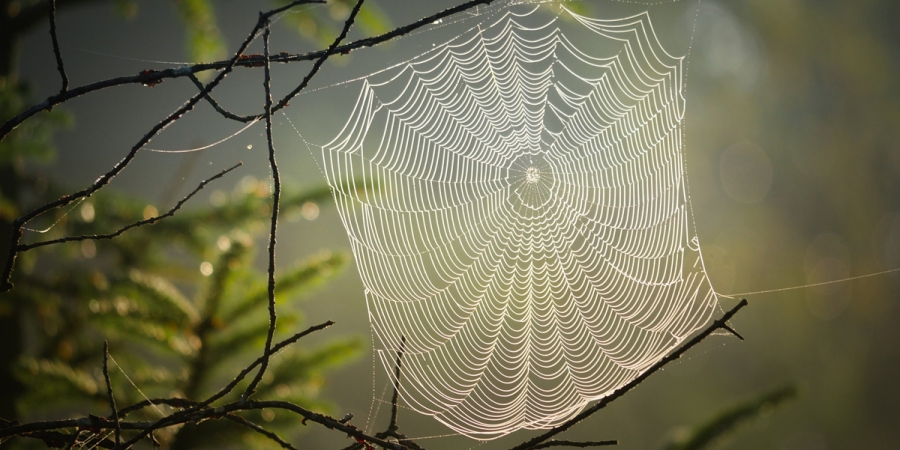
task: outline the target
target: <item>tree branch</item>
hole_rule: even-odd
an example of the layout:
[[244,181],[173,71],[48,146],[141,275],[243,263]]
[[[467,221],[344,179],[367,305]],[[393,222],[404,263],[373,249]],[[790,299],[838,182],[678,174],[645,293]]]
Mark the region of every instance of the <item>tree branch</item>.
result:
[[[401,344],[397,351],[397,356],[395,366],[395,373],[393,391],[391,402],[391,416],[389,424],[386,430],[375,434],[375,436],[381,439],[393,438],[403,445],[413,450],[425,450],[413,441],[409,439],[406,435],[399,432],[398,417],[399,390],[400,386],[402,364],[402,357],[405,350],[405,345],[406,341],[405,336],[401,336]],[[345,448],[344,450],[359,450],[363,448],[363,444],[355,443]]]
[[193,191],[183,198],[173,207],[169,211],[164,214],[130,224],[112,233],[96,235],[90,235],[72,236],[29,244],[21,244],[17,246],[16,250],[20,253],[44,246],[55,244],[88,240],[97,240],[112,239],[133,228],[154,224],[159,221],[172,216],[189,200],[209,183],[223,176],[241,166],[244,163],[240,162],[201,182]]
[[[233,113],[223,108],[219,104],[211,95],[207,94],[205,97],[212,107],[224,117],[238,122],[247,123],[258,120],[258,116],[241,116]],[[195,74],[192,73],[187,76],[198,88],[201,92],[203,90],[204,86],[201,81],[197,78]]]
[[[59,104],[91,92],[112,87],[131,84],[156,84],[166,79],[183,77],[205,71],[227,69],[234,66],[247,67],[258,67],[264,63],[262,56],[251,55],[233,64],[229,61],[223,61],[190,65],[158,71],[145,71],[136,75],[120,77],[97,82],[69,90],[65,93],[52,96],[20,113],[0,126],[0,141],[23,122],[41,111],[48,110]],[[400,27],[378,36],[362,39],[337,47],[330,51],[324,50],[300,54],[278,54],[271,58],[272,62],[284,63],[315,60],[326,55],[345,54],[357,49],[374,46],[411,32],[444,18],[478,6],[492,3],[495,0],[472,0],[421,19],[404,27]],[[240,119],[245,122],[261,119],[261,114]],[[321,1],[310,0],[305,3],[321,3]],[[282,108],[276,107],[272,112],[276,112]]]
[[262,379],[268,366],[270,352],[276,325],[275,269],[276,261],[275,255],[276,247],[277,226],[280,203],[281,189],[280,173],[276,162],[275,151],[272,129],[272,111],[271,78],[269,51],[270,23],[266,17],[263,39],[265,62],[264,78],[266,134],[271,175],[273,179],[273,201],[271,217],[268,250],[268,301],[269,323],[262,362],[258,372],[243,394],[243,398],[247,399],[251,396]]
[[678,359],[688,350],[701,342],[718,329],[724,329],[728,322],[737,312],[749,303],[744,299],[734,307],[692,339],[678,347],[675,351],[663,358],[633,380],[602,399],[598,403],[562,424],[511,449],[512,450],[533,450],[552,437],[567,430],[576,424],[589,417],[626,393],[633,389],[668,364]]
[[345,23],[340,34],[332,43],[325,52],[320,55],[316,60],[313,67],[310,71],[298,86],[283,98],[278,103],[272,111],[275,112],[283,108],[288,105],[289,101],[306,88],[313,77],[317,74],[321,67],[330,55],[334,54],[335,50],[346,37],[355,21],[355,19],[361,8],[365,0],[358,0]]
[[[267,409],[280,409],[290,411],[302,416],[304,420],[319,423],[327,428],[341,431],[355,438],[395,450],[408,450],[408,447],[365,434],[354,426],[332,417],[310,411],[298,405],[284,401],[269,401],[240,400],[214,408],[206,408],[175,413],[167,417],[169,421],[166,427],[212,419],[226,418],[233,412]],[[98,429],[115,429],[118,425],[121,429],[142,430],[138,436],[116,447],[120,449],[127,449],[158,428],[157,422],[132,422],[124,421],[118,423],[94,416],[83,418],[40,422],[0,428],[0,438],[19,435],[29,435],[40,432],[79,427],[84,427]]]

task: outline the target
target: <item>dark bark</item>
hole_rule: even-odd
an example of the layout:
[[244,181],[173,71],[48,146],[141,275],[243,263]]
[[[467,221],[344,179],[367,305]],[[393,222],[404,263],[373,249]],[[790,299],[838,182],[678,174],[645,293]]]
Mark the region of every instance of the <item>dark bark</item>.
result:
[[[0,296],[0,417],[9,420],[13,420],[17,418],[15,406],[23,391],[24,386],[13,377],[13,370],[23,349],[23,339],[21,325],[21,302],[17,300],[18,295],[12,291]],[[14,167],[6,166],[0,166],[0,194],[5,198],[14,199],[18,198],[18,185],[19,178]],[[0,236],[9,235],[13,229],[10,218],[0,217]],[[6,255],[10,250],[7,239],[0,239],[0,255]]]
[[[21,324],[21,307],[13,292],[0,296],[0,418],[14,420],[17,416],[15,408],[16,403],[24,388],[13,376],[12,369],[16,363],[23,348]],[[8,16],[9,0],[2,0],[0,4],[0,83],[15,83],[18,40],[14,34],[13,20]],[[14,165],[0,164],[0,197],[8,199],[17,204],[21,177]],[[12,223],[13,217],[0,217],[0,236],[9,236],[13,229]],[[0,255],[5,256],[11,251],[8,239],[0,239]]]

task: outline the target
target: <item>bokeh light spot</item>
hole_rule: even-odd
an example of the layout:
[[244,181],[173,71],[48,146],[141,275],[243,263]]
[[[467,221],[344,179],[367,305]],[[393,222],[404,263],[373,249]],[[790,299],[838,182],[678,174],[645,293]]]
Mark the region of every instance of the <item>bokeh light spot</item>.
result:
[[84,222],[90,223],[94,220],[95,216],[95,210],[92,204],[88,202],[85,202],[80,209],[80,214]]
[[316,219],[319,215],[319,208],[316,203],[312,202],[307,202],[302,205],[301,210],[301,215],[307,220],[311,221]]

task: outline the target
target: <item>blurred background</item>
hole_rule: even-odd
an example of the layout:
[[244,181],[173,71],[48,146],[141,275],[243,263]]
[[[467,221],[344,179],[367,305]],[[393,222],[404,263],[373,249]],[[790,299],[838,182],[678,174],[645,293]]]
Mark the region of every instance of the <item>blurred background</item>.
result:
[[[648,9],[666,48],[688,58],[686,135],[687,171],[696,227],[709,276],[717,293],[732,294],[800,286],[900,268],[900,86],[900,3],[889,0],[701,0],[649,5],[589,0],[566,4],[599,19],[629,8]],[[731,322],[747,341],[723,335],[713,337],[630,393],[564,436],[569,439],[618,439],[623,449],[661,448],[688,439],[700,426],[737,407],[751,405],[753,419],[717,443],[718,448],[808,450],[896,447],[900,379],[900,274],[894,273],[844,283],[746,296],[751,303]],[[341,83],[412,57],[464,31],[446,25],[383,46],[332,59],[314,81],[311,93],[298,97],[276,122],[275,138],[283,179],[293,199],[279,233],[278,267],[312,267],[330,281],[283,305],[297,320],[285,322],[285,332],[332,319],[338,324],[300,344],[325,350],[340,343],[340,362],[326,370],[307,360],[316,374],[298,396],[340,417],[351,411],[361,428],[380,406],[373,430],[381,430],[387,419],[385,380],[371,358],[365,300],[355,266],[332,260],[350,257],[347,237],[327,195],[316,191],[325,182],[299,132],[310,142],[323,143],[345,121],[359,86]],[[201,224],[182,222],[180,231],[197,251],[162,248],[155,271],[175,259],[192,274],[172,283],[188,297],[202,298],[233,243],[244,242],[248,273],[264,267],[265,252],[249,214],[239,226],[203,211],[246,204],[264,210],[269,187],[263,123],[205,150],[185,153],[143,152],[111,185],[119,199],[70,210],[59,229],[100,223],[102,217],[139,216],[168,209],[202,180],[241,160],[245,166],[198,194],[187,208]],[[272,7],[270,1],[61,1],[56,25],[71,85],[225,57],[255,25],[257,12]],[[188,79],[176,79],[151,87],[129,85],[93,93],[57,107],[60,117],[45,119],[56,132],[29,136],[55,148],[55,157],[3,159],[28,181],[16,204],[34,205],[48,193],[82,189],[114,165],[141,136],[197,90]],[[47,324],[68,308],[96,311],[119,304],[96,293],[70,301],[62,294],[54,306],[22,314],[23,347],[20,373],[62,373],[80,364],[98,366],[99,358],[75,362]],[[329,43],[349,11],[348,2],[304,8],[282,17],[273,30],[272,49],[298,54]],[[59,91],[59,80],[45,19],[22,33],[14,74],[30,87],[28,106]],[[222,119],[205,103],[147,145],[153,149],[186,150],[214,144],[244,127]],[[363,21],[350,38],[371,35],[436,12],[461,1],[368,0]],[[431,419],[402,410],[400,430],[431,449],[506,448],[532,435],[525,431],[484,444],[454,435]],[[224,106],[244,115],[262,110],[262,70],[237,69],[214,95]],[[334,432],[292,422],[281,432],[305,448],[335,448],[352,443]],[[60,251],[72,264],[102,268],[111,261],[96,261],[114,244],[98,243],[94,249],[72,244]],[[303,63],[273,67],[276,98],[294,87],[311,65]],[[31,420],[81,412],[70,404],[34,407],[21,403],[18,417]],[[49,273],[62,257],[46,250],[16,274]],[[755,404],[764,394],[795,385],[799,394],[789,401]],[[3,13],[12,18],[35,2],[5,0]],[[16,210],[5,186],[5,215]],[[196,323],[184,334],[188,347],[198,328]],[[148,232],[132,239],[163,238]],[[250,53],[262,53],[258,39]],[[723,298],[725,309],[736,302]]]

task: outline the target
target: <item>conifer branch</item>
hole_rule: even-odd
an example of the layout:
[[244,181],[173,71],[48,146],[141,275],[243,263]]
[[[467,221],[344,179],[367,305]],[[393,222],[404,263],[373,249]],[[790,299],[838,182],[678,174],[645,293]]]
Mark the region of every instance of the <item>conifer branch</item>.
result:
[[[201,410],[205,409],[214,402],[220,399],[234,390],[243,379],[258,366],[262,363],[263,359],[277,352],[286,347],[295,343],[300,339],[314,332],[322,330],[329,327],[335,323],[331,321],[330,321],[311,327],[288,338],[273,346],[270,352],[259,357],[252,363],[243,369],[232,381],[217,392],[202,402],[196,404],[189,408],[160,419],[137,436],[130,441],[125,443],[125,448],[127,448],[146,436],[154,430],[167,427],[181,423],[183,423],[182,418]],[[3,438],[3,430],[0,428],[0,438]]]

